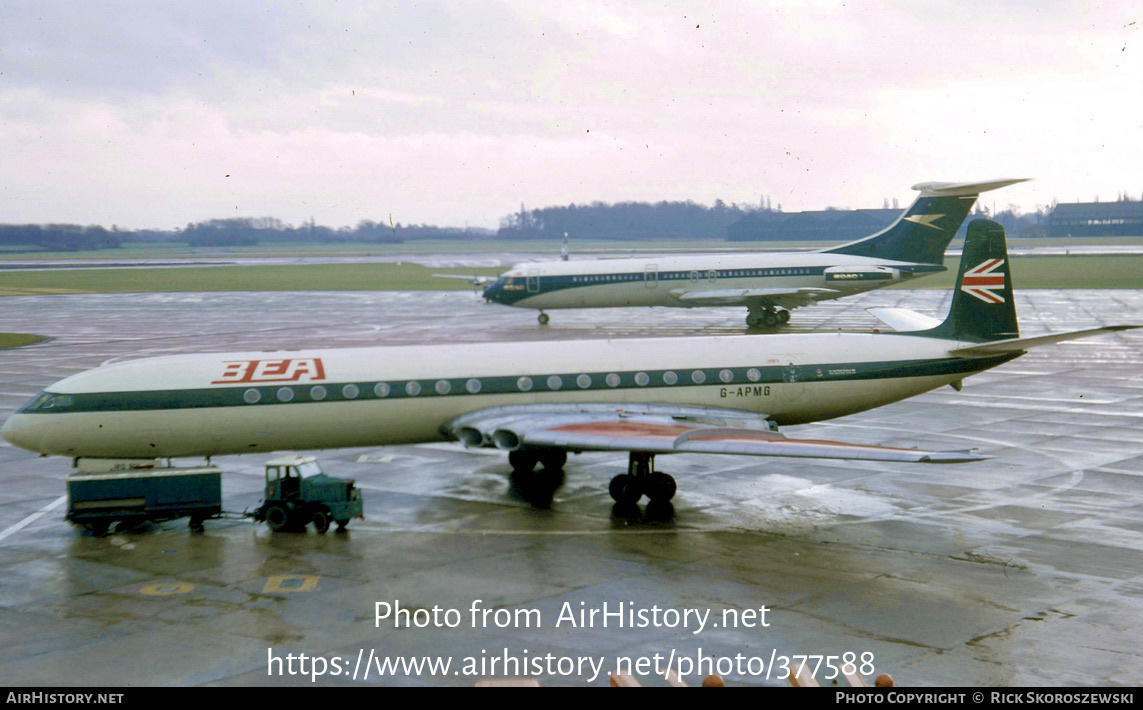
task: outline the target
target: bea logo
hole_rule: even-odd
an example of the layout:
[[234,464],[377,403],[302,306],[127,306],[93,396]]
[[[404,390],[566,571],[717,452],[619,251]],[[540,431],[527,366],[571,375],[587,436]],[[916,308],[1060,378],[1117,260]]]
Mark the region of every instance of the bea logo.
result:
[[282,383],[287,382],[305,382],[320,381],[325,379],[324,367],[320,358],[288,358],[284,359],[225,361],[223,372],[220,379],[212,381],[211,384]]

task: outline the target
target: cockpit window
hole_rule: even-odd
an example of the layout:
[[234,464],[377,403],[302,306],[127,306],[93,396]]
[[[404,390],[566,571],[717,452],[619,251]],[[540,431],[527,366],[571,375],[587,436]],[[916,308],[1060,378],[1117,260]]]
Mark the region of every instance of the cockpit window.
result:
[[18,411],[23,412],[38,412],[65,411],[73,406],[74,400],[71,395],[53,393],[44,391],[40,393]]

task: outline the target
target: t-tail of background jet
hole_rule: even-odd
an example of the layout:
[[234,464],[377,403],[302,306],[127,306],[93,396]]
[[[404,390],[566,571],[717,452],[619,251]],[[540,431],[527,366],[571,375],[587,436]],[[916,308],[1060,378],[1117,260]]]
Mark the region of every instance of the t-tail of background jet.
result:
[[922,193],[902,216],[887,229],[864,239],[821,251],[825,252],[917,263],[942,264],[944,252],[967,216],[980,193],[1024,181],[1026,179],[1008,179],[985,182],[969,183],[928,182],[915,185],[911,188]]

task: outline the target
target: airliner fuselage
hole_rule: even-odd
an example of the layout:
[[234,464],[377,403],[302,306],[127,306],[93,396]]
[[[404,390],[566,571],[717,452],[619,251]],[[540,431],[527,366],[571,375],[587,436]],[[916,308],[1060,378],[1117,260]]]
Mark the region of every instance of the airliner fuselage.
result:
[[562,342],[387,347],[327,350],[184,355],[121,362],[93,369],[56,383],[10,418],[2,430],[10,442],[36,451],[72,457],[117,458],[194,456],[423,442],[450,438],[441,426],[466,412],[518,404],[601,403],[652,403],[728,408],[756,413],[779,424],[797,424],[842,416],[910,397],[1002,363],[1013,356],[972,359],[948,355],[956,341],[881,334],[809,334],[803,335]]
[[[728,306],[744,301],[742,293],[754,289],[776,289],[783,292],[814,289],[812,301],[839,298],[901,282],[916,275],[944,271],[945,267],[831,254],[756,254],[707,255],[539,262],[515,266],[484,290],[485,299],[503,304],[544,310],[619,306],[706,307],[721,296]],[[703,299],[693,298],[694,293],[704,293]]]

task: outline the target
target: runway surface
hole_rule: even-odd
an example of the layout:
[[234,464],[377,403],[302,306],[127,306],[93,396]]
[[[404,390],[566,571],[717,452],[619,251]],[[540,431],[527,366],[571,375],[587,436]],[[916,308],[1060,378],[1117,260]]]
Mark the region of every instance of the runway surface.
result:
[[[1021,359],[966,381],[962,392],[947,388],[860,415],[787,430],[854,442],[978,450],[994,458],[983,463],[937,466],[678,454],[657,461],[679,481],[673,511],[615,510],[606,483],[625,467],[625,455],[596,453],[570,457],[562,484],[549,498],[512,479],[504,455],[442,444],[319,452],[327,473],[355,478],[365,495],[366,521],[353,521],[347,534],[276,534],[243,519],[207,521],[204,534],[190,534],[183,520],[99,538],[62,522],[67,462],[0,445],[0,684],[12,686],[246,685],[470,685],[486,677],[535,676],[544,686],[603,685],[620,659],[646,659],[644,684],[664,684],[654,673],[669,664],[694,685],[708,668],[722,672],[728,685],[786,685],[780,660],[798,655],[848,657],[869,676],[888,671],[900,686],[1136,686],[1143,668],[1139,639],[1143,600],[1143,334],[1125,333],[1036,349]],[[55,380],[110,360],[179,352],[504,340],[526,349],[530,340],[742,334],[744,309],[554,311],[550,327],[537,326],[534,312],[482,304],[469,293],[367,292],[84,295],[0,298],[2,330],[48,335],[51,341],[0,353],[0,419]],[[1023,335],[1143,321],[1143,291],[1027,291],[1016,294]],[[948,292],[880,291],[795,311],[791,331],[879,328],[864,307],[899,306],[943,316]],[[252,509],[261,500],[263,457],[219,457],[226,510]],[[426,628],[395,628],[392,618],[376,622],[377,603],[398,604]],[[447,670],[383,665],[426,659],[451,663]],[[591,609],[598,612],[591,626],[577,623]],[[601,617],[605,610],[646,615]]]

